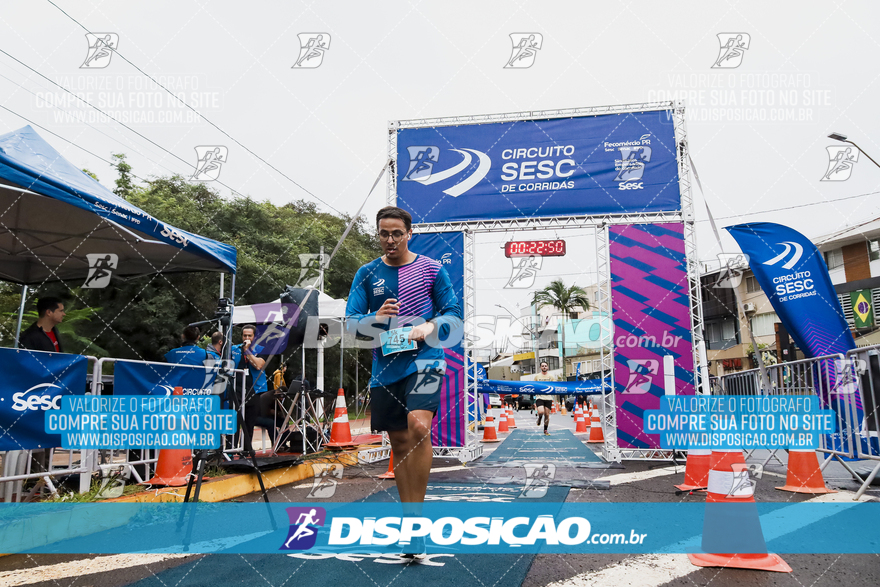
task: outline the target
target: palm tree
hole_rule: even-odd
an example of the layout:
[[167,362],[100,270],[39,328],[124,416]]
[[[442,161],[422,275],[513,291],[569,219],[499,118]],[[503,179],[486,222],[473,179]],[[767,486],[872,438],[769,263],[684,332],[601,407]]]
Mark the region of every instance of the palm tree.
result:
[[585,311],[590,309],[590,303],[588,293],[581,287],[576,285],[566,286],[561,279],[556,279],[542,290],[534,292],[532,302],[538,311],[545,306],[552,306],[563,314],[562,331],[562,364],[563,378],[565,374],[565,318],[569,316],[575,307],[582,307]]

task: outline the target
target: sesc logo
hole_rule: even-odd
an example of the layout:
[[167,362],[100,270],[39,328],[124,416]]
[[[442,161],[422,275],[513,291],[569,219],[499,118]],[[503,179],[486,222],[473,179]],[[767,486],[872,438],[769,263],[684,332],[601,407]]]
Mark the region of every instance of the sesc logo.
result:
[[618,184],[618,190],[630,190],[643,189],[643,182],[626,182]]
[[450,264],[451,266],[452,261],[451,256],[452,258],[452,253],[448,252],[442,255],[440,261],[441,265]]
[[[55,395],[50,395],[51,388],[62,390],[60,386],[49,383],[43,383],[32,387],[24,392],[15,393],[12,397],[13,401],[12,409],[19,412],[28,411],[35,411],[39,410],[44,411],[52,409],[60,409],[62,394],[54,391]],[[37,390],[44,390],[42,394],[36,395]],[[34,396],[26,397],[33,392]]]

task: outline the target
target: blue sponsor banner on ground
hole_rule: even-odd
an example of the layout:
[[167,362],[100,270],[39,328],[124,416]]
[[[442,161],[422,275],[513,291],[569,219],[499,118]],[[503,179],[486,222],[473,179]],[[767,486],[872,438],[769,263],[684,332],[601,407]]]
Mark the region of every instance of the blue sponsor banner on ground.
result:
[[[529,503],[519,499],[515,505],[499,503],[425,503],[420,516],[403,516],[400,503],[227,503],[167,504],[153,503],[0,504],[0,516],[4,521],[4,531],[0,535],[0,551],[11,553],[89,553],[96,554],[162,552],[169,553],[350,553],[354,552],[401,553],[405,542],[424,542],[427,553],[673,553],[702,552],[708,538],[715,540],[714,519],[735,519],[760,526],[762,532],[752,540],[737,539],[735,552],[822,553],[880,553],[875,531],[880,523],[880,502],[722,504],[720,513],[714,503]],[[727,523],[718,532],[735,534]]]
[[674,211],[681,209],[674,129],[669,112],[651,111],[545,120],[531,120],[399,130],[397,136],[397,205],[409,211],[416,223],[469,220]]
[[660,447],[666,449],[728,449],[743,450],[766,449],[818,449],[821,435],[835,432],[835,412],[821,409],[819,398],[815,396],[784,396],[665,396],[660,399],[660,409],[644,411],[644,433],[659,435]]
[[47,448],[60,446],[60,436],[44,432],[44,417],[48,411],[60,409],[62,396],[84,394],[86,390],[87,358],[79,355],[1,348],[0,353],[0,372],[3,378],[0,402],[0,451]]
[[212,393],[215,379],[221,365],[219,361],[208,359],[205,366],[177,365],[120,360],[115,363],[114,376],[114,388],[127,395],[158,395],[171,396],[175,387],[182,387],[184,395],[208,395]]

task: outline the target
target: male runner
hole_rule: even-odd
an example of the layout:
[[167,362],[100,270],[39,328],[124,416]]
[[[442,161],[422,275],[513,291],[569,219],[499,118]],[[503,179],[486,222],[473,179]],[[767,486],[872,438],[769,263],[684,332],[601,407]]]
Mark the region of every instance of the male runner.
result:
[[[535,401],[537,416],[537,426],[540,427],[543,418],[544,435],[550,435],[548,429],[550,413],[552,408],[553,396],[549,395],[535,395]],[[546,361],[541,361],[540,366],[541,372],[535,376],[534,381],[550,381],[555,380],[548,374],[549,366]]]
[[[410,213],[395,207],[385,207],[377,213],[377,228],[384,255],[360,268],[353,281],[346,309],[347,325],[357,328],[357,334],[374,340],[371,385],[371,426],[373,430],[387,431],[393,452],[395,480],[406,515],[418,515],[425,497],[432,459],[431,422],[439,406],[441,385],[446,366],[444,346],[450,346],[461,339],[462,312],[448,274],[437,261],[411,252],[407,245],[412,235]],[[406,548],[409,557],[423,558],[424,541]]]

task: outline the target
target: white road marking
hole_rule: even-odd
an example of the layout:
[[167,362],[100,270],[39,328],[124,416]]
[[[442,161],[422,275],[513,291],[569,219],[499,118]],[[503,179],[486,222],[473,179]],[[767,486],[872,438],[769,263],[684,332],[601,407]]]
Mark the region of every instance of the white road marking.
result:
[[[630,558],[595,572],[583,573],[562,581],[551,583],[546,587],[616,587],[623,584],[629,587],[656,587],[698,571],[700,569],[691,564],[686,554],[648,554]],[[788,511],[789,505],[761,518],[765,538],[766,542],[798,530],[821,519],[838,512],[816,512],[810,516],[805,516],[802,507],[797,510],[799,514],[796,520]],[[840,491],[839,493],[819,495],[811,499],[808,503],[839,503],[850,507],[859,503],[852,500],[856,492]],[[674,545],[669,549],[676,550],[693,550],[693,546],[699,546],[702,536],[693,536]],[[869,501],[877,501],[873,497]]]
[[606,480],[610,482],[612,486],[665,476],[677,473],[684,473],[683,467],[670,466],[662,468],[655,469],[637,472],[613,474],[598,480]]
[[46,581],[53,581],[81,576],[158,563],[165,560],[189,557],[195,555],[191,554],[126,554],[102,556],[94,558],[10,571],[0,572],[0,584],[10,587],[16,587]]
[[546,587],[603,587],[607,586],[646,587],[658,587],[673,580],[687,575],[698,570],[690,562],[686,554],[650,554],[627,559],[616,564],[604,568],[596,572],[583,573],[562,581],[551,583]]

